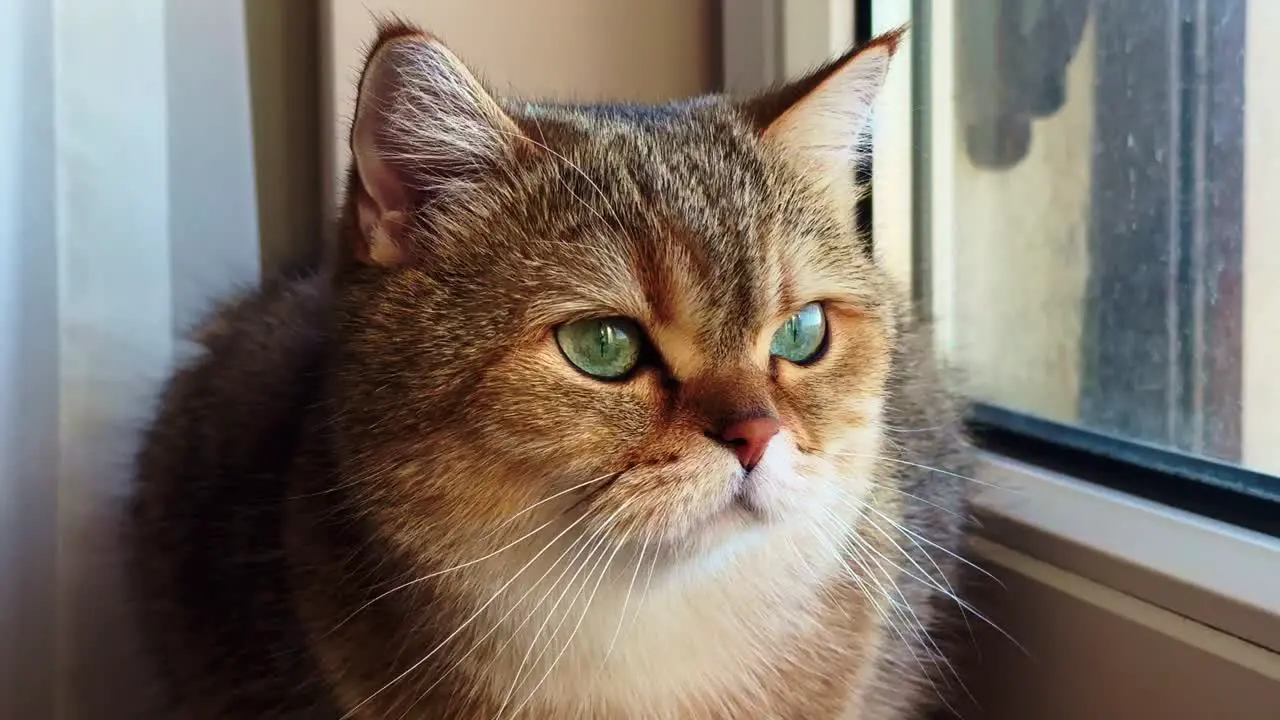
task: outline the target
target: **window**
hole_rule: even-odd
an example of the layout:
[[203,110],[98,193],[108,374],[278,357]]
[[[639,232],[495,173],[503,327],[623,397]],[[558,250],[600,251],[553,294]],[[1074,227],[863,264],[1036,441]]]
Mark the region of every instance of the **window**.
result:
[[1235,0],[977,0],[963,3],[934,3],[917,23],[917,68],[916,105],[929,115],[917,137],[924,170],[917,178],[916,291],[934,317],[944,351],[966,372],[977,420],[998,438],[1027,437],[1161,472],[1160,482],[1193,481],[1254,504],[1280,501],[1280,283],[1280,215],[1272,192],[1280,178],[1280,91],[1268,74],[1275,64],[1280,12],[1273,4]]

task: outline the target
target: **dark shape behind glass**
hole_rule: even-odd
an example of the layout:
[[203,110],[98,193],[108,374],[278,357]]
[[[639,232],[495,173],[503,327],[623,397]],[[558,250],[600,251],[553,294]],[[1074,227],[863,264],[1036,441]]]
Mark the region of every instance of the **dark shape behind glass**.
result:
[[[967,90],[958,98],[964,125],[964,148],[975,165],[986,168],[1012,167],[1024,158],[1030,146],[1034,120],[1055,114],[1066,101],[1066,70],[1079,45],[1090,9],[1090,0],[999,0],[968,3],[956,17],[960,84]],[[977,82],[966,82],[966,78],[982,78]]]

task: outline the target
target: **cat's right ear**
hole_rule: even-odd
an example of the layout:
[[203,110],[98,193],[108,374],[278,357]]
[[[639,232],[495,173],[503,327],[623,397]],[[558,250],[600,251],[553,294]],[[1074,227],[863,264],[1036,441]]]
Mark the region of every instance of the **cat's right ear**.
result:
[[822,186],[841,190],[846,200],[852,200],[854,171],[865,154],[868,124],[876,97],[885,81],[891,59],[898,50],[907,29],[901,28],[872,39],[804,77],[747,101],[739,106],[766,142],[775,146],[804,174]]
[[429,212],[432,206],[455,199],[473,187],[481,174],[505,161],[522,132],[466,67],[447,47],[425,32],[403,24],[384,25],[362,71],[351,135],[352,170],[349,174],[348,213],[354,214],[345,242],[351,258],[368,264],[395,266],[405,262],[415,253],[407,230],[416,213]]

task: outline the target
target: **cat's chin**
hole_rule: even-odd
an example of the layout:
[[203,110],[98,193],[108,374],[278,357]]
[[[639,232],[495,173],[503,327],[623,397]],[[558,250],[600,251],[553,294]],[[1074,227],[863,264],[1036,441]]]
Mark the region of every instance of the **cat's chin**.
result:
[[754,507],[747,496],[735,495],[722,505],[699,519],[692,520],[678,539],[668,544],[665,553],[667,562],[680,565],[691,564],[701,566],[707,563],[717,565],[731,559],[739,552],[763,541],[770,520],[767,514]]

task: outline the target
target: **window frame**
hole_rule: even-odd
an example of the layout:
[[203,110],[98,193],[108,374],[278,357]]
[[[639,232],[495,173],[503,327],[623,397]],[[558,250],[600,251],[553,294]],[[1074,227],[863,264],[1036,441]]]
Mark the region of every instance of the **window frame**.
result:
[[1086,478],[1049,469],[986,450],[979,451],[975,477],[981,484],[974,499],[984,538],[1047,561],[1051,564],[1280,654],[1280,586],[1280,541],[1275,537],[1112,488],[1104,477],[1094,473]]

